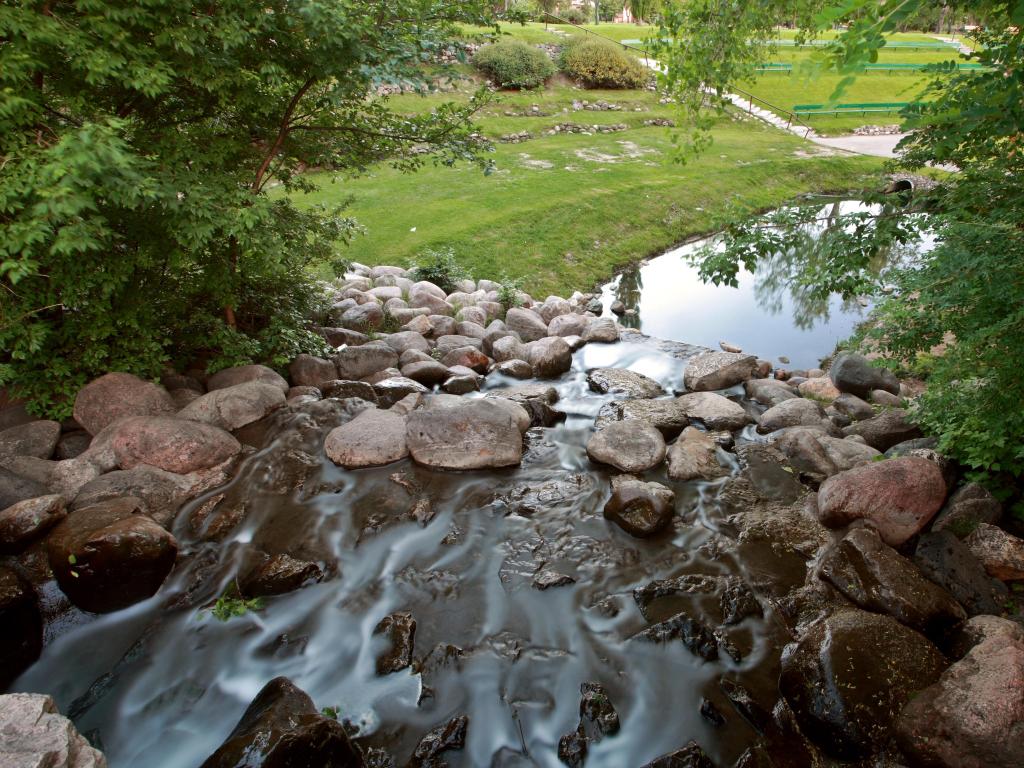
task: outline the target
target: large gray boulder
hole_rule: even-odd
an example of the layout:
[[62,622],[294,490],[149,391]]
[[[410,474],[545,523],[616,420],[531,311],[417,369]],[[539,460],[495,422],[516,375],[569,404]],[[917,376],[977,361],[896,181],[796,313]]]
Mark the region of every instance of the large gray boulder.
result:
[[665,528],[670,522],[674,514],[675,493],[660,483],[646,482],[629,475],[612,477],[612,494],[604,508],[604,516],[614,522],[629,534],[641,538],[650,536]]
[[253,381],[226,388],[214,390],[198,398],[182,409],[178,414],[179,418],[213,425],[228,431],[233,431],[263,418],[276,409],[284,405],[286,398],[285,394],[279,387],[257,381]]
[[339,350],[334,360],[338,373],[338,378],[344,380],[360,380],[380,371],[398,366],[399,354],[389,346],[381,342],[372,342],[356,347],[347,347]]
[[353,469],[386,465],[404,458],[409,454],[406,442],[406,417],[390,410],[369,409],[360,413],[352,420],[332,430],[325,439],[325,453],[332,462],[347,469]]
[[553,378],[559,376],[569,370],[572,365],[572,351],[564,339],[560,337],[547,337],[525,344],[526,360],[531,364],[535,376],[542,378]]
[[29,544],[66,517],[65,499],[60,495],[54,494],[21,501],[0,511],[0,554],[14,554],[26,548]]
[[586,448],[588,455],[593,461],[615,467],[621,471],[633,474],[643,472],[662,463],[666,455],[666,444],[661,432],[646,422],[631,420],[611,423],[595,433],[588,442]]
[[668,475],[672,480],[685,481],[700,479],[709,480],[724,476],[729,473],[718,461],[716,443],[710,435],[693,427],[687,427],[667,451]]
[[821,426],[825,417],[824,411],[820,405],[814,401],[802,398],[788,399],[770,408],[762,414],[758,422],[757,432],[766,433],[789,427],[804,426]]
[[535,341],[546,337],[548,332],[546,323],[538,314],[528,309],[513,307],[506,312],[505,322],[508,330],[517,334],[523,342]]
[[[215,466],[236,456],[242,450],[239,442],[227,432],[212,425],[177,418],[159,417],[135,417],[122,420],[101,435],[117,466],[123,469],[130,469],[141,464],[146,464],[178,474],[186,474]],[[71,460],[62,464],[79,461]]]
[[516,418],[508,407],[492,399],[461,399],[456,403],[434,396],[425,398],[424,407],[410,414],[407,421],[406,438],[410,453],[417,463],[433,468],[459,470],[512,466],[520,464],[523,449],[522,434]]
[[1001,613],[1008,596],[1008,590],[1002,583],[988,575],[983,566],[965,544],[947,530],[923,533],[918,540],[914,555],[914,562],[926,577],[950,593],[965,609],[970,616]]
[[769,438],[800,472],[815,479],[821,480],[850,469],[882,459],[882,453],[861,442],[848,439],[841,439],[825,434],[820,428],[796,427],[781,430],[771,434]]
[[615,321],[610,318],[599,318],[592,319],[582,334],[582,338],[585,343],[614,343],[619,341],[620,335],[618,327]]
[[690,422],[685,406],[676,399],[630,399],[606,404],[598,413],[595,425],[598,429],[602,429],[609,424],[617,421],[636,420],[645,422],[657,428],[668,439],[677,436]]
[[0,461],[6,457],[19,456],[27,456],[42,459],[49,459],[53,455],[61,434],[61,426],[58,422],[46,420],[37,420],[24,424],[10,427],[0,432]]
[[116,372],[105,375],[87,384],[77,395],[74,407],[74,419],[92,435],[96,435],[106,427],[119,419],[131,416],[147,416],[172,415],[177,411],[177,407],[165,388],[127,373]]
[[300,354],[292,362],[289,367],[289,371],[292,382],[295,386],[308,386],[317,387],[322,382],[337,379],[337,370],[335,365],[332,361],[306,354]]
[[922,433],[919,427],[907,421],[905,410],[893,409],[870,418],[855,423],[843,429],[843,435],[857,435],[863,438],[867,444],[881,451],[885,452],[900,443],[921,437]]
[[753,420],[740,405],[719,394],[711,392],[695,392],[680,396],[676,401],[679,406],[691,421],[698,421],[702,423],[710,430],[725,430],[730,431],[742,428]]
[[250,364],[221,370],[211,376],[207,382],[207,390],[211,391],[235,386],[239,384],[253,382],[260,382],[276,386],[286,393],[289,388],[288,383],[280,374],[266,366],[257,364]]
[[899,395],[899,382],[892,372],[872,365],[868,359],[861,355],[853,353],[844,353],[835,358],[829,371],[829,377],[840,392],[847,392],[866,399],[872,390],[882,390]]
[[684,374],[684,383],[687,389],[694,392],[721,390],[743,382],[753,377],[757,367],[757,360],[755,356],[738,353],[718,352],[705,352],[695,356],[688,361]]
[[784,401],[799,397],[787,383],[774,379],[750,379],[744,382],[744,387],[748,397],[769,407],[775,406]]
[[61,715],[53,699],[47,695],[31,693],[12,693],[0,696],[0,763],[7,768],[107,768],[106,758],[79,733],[72,722]]
[[587,378],[590,389],[598,393],[623,395],[629,398],[651,398],[660,397],[666,393],[658,382],[642,374],[622,368],[599,368],[588,371]]

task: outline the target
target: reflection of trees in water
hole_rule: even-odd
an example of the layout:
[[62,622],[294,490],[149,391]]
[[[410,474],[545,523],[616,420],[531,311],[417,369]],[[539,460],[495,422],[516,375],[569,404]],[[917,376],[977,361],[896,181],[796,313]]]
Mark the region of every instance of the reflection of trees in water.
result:
[[634,310],[634,314],[627,314],[619,318],[619,322],[626,327],[639,329],[641,325],[640,316],[640,303],[643,286],[641,267],[637,265],[630,268],[621,274],[619,282],[614,291],[615,298],[622,302],[627,310]]

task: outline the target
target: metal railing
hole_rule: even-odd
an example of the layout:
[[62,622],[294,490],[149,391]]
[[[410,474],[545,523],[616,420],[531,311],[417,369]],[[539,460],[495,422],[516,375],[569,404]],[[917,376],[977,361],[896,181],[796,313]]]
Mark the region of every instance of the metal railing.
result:
[[[787,119],[787,130],[791,130],[794,123],[804,129],[804,138],[808,138],[814,132],[813,128],[802,120],[792,111],[771,103],[757,96],[742,89],[734,87],[731,90],[748,101],[747,112],[752,115],[755,102],[764,106],[781,117]],[[609,41],[626,49],[641,53],[648,60],[654,61],[646,49],[636,47],[586,28],[551,13],[545,13],[545,18],[556,19],[558,24],[572,27],[590,35]]]

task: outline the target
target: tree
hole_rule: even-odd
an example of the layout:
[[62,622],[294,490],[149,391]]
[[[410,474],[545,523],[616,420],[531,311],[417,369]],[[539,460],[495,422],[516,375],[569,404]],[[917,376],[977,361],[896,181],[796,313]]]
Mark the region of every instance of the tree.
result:
[[635,23],[640,24],[652,21],[659,12],[661,8],[661,0],[627,0],[626,4],[629,8],[633,16]]
[[[1024,1],[950,3],[950,11],[988,19],[989,31],[980,35],[981,47],[968,58],[989,68],[979,73],[957,73],[951,63],[934,67],[926,104],[904,113],[912,132],[895,167],[914,171],[930,164],[958,168],[931,191],[917,193],[909,206],[878,196],[874,210],[837,217],[806,260],[795,267],[789,281],[823,297],[834,291],[849,296],[890,292],[855,341],[884,357],[886,364],[929,374],[929,387],[910,415],[939,438],[941,449],[992,482],[1018,487],[1024,468],[1024,384],[1019,373],[1024,367],[1024,115],[1021,105],[1024,89]],[[662,34],[676,39],[660,46],[659,54],[668,65],[665,85],[682,100],[693,121],[692,149],[707,146],[710,115],[725,109],[724,93],[769,54],[775,13],[799,17],[808,36],[839,22],[849,26],[818,60],[821,67],[843,75],[835,100],[885,44],[885,36],[927,8],[924,2],[840,3],[743,4],[740,13],[718,21],[719,0],[693,0],[665,11]],[[817,213],[817,207],[796,207],[768,218],[733,222],[725,232],[725,251],[703,259],[702,274],[715,282],[733,283],[740,264],[750,268],[772,251],[787,248]],[[925,228],[936,241],[933,251],[890,258],[901,243],[911,242]],[[887,266],[877,270],[879,256]]]
[[472,133],[470,118],[480,104],[446,105],[417,118],[394,112],[376,88],[390,82],[425,88],[424,64],[450,47],[455,21],[490,24],[488,3],[476,0],[287,0],[199,2],[192,0],[153,0],[144,4],[87,0],[3,0],[0,15],[0,383],[29,398],[35,412],[66,416],[73,394],[89,378],[112,369],[154,376],[170,361],[206,363],[211,369],[254,359],[279,364],[300,350],[322,350],[323,342],[307,328],[305,317],[317,306],[305,265],[332,258],[337,243],[353,235],[356,224],[337,211],[299,209],[285,196],[267,194],[274,184],[290,190],[311,188],[303,170],[314,166],[354,173],[382,159],[410,171],[429,161],[479,160],[484,147]]

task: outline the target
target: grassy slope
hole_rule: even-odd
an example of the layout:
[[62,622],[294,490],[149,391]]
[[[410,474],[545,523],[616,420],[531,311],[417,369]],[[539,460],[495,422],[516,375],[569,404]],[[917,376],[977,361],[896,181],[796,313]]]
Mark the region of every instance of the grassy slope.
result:
[[[527,129],[536,135],[558,121],[585,124],[628,123],[631,130],[614,134],[545,136],[517,145],[498,144],[494,159],[499,170],[487,178],[476,167],[427,167],[409,176],[382,165],[362,178],[343,180],[320,174],[321,191],[298,197],[300,204],[333,203],[354,196],[351,212],[368,230],[345,252],[348,257],[368,264],[405,263],[426,247],[451,246],[473,274],[482,277],[524,277],[526,289],[540,296],[588,288],[610,277],[618,267],[666,249],[692,235],[711,229],[729,204],[745,209],[769,209],[805,192],[843,190],[876,182],[881,160],[855,157],[806,157],[815,149],[795,138],[759,124],[726,120],[715,131],[715,145],[701,158],[685,166],[672,162],[674,147],[668,129],[642,126],[642,120],[673,114],[649,92],[587,92],[561,86],[544,92],[509,95],[482,115],[481,126],[490,138]],[[601,112],[571,111],[572,99],[603,99],[646,111]],[[436,98],[400,97],[398,107],[409,110],[429,108]],[[541,117],[507,117],[505,111],[521,111],[533,103],[551,114]]]

